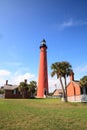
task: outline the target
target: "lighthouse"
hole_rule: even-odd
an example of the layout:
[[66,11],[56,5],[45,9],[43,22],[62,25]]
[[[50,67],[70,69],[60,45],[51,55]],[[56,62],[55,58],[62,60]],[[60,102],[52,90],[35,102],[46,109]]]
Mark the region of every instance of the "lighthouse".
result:
[[48,75],[47,62],[47,47],[45,39],[43,39],[42,43],[41,41],[40,50],[40,59],[39,68],[38,81],[37,97],[38,98],[43,98],[47,97],[48,93]]

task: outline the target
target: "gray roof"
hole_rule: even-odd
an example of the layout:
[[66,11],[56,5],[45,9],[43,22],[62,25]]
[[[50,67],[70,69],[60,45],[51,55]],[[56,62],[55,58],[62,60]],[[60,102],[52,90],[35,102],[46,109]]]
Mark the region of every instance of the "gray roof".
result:
[[7,90],[13,90],[19,87],[16,85],[4,85],[4,89]]

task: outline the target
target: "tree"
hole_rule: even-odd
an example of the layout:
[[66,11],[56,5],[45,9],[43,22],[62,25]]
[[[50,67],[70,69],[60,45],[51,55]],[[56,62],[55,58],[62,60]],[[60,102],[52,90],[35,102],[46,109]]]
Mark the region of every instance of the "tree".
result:
[[35,81],[30,81],[28,92],[29,92],[30,97],[34,97],[36,90],[37,86],[37,82]]
[[25,98],[27,94],[28,88],[29,87],[27,83],[25,82],[20,82],[19,86],[19,90],[22,96],[22,98]]
[[87,76],[83,76],[80,80],[80,81],[79,84],[80,82],[81,94],[87,94]]
[[0,89],[0,94],[4,94],[4,89]]
[[[62,86],[64,100],[67,101],[67,91],[66,86],[67,88],[66,78],[71,74],[69,73],[73,72],[72,67],[69,62],[64,61],[62,62],[56,62],[51,65],[52,72],[51,73],[52,78],[55,74],[57,76],[57,80],[58,78],[60,80],[61,88]],[[64,85],[62,79],[62,77],[64,80]]]
[[81,78],[80,81],[80,87],[87,87],[87,76],[85,76]]

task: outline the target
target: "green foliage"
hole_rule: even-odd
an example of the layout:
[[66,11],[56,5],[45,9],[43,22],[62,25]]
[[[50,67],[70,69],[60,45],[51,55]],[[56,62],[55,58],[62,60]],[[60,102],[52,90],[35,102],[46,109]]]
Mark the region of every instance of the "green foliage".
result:
[[60,100],[56,99],[0,99],[0,130],[87,130],[87,104],[81,103],[69,103],[61,102]]
[[87,76],[85,76],[81,78],[80,81],[80,86],[83,87],[87,87]]
[[0,94],[4,94],[4,89],[0,89]]
[[69,76],[71,71],[72,71],[72,67],[69,62],[64,61],[62,62],[56,62],[51,65],[51,69],[53,70],[51,74],[52,78],[54,75],[57,75],[57,78],[62,77],[66,78],[64,77]]
[[22,98],[28,97],[25,95],[29,95],[27,94],[28,88],[28,84],[27,84],[24,82],[20,82],[19,87],[18,88],[22,96]]
[[37,86],[37,82],[35,81],[30,81],[29,87],[28,91],[29,91],[31,97],[34,97],[34,95],[36,91]]
[[27,84],[24,82],[20,82],[19,89],[21,91],[27,90],[28,88],[28,84]]
[[27,96],[26,95],[29,97],[34,97],[35,95],[37,84],[37,82],[35,81],[30,81],[30,83],[29,84],[25,82],[20,82],[19,89],[19,90],[21,93],[23,98]]

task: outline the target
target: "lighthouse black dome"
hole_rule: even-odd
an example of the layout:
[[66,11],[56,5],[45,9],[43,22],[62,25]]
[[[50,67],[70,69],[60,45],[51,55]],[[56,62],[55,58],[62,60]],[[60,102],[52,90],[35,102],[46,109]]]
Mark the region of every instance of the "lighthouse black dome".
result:
[[45,39],[44,38],[41,42],[40,49],[43,47],[45,47],[47,50],[47,47]]

